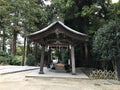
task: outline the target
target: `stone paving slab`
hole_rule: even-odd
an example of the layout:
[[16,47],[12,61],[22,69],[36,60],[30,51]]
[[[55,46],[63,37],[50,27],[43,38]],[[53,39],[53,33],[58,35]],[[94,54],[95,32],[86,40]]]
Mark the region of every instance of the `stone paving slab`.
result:
[[4,68],[0,69],[0,75],[13,73],[25,71],[37,69],[39,69],[39,67],[27,66],[13,66],[15,67]]
[[39,70],[35,70],[27,75],[25,76],[27,77],[40,78],[68,78],[79,79],[77,78],[82,79],[86,79],[90,78],[86,75],[80,70],[79,71],[76,75],[72,75],[71,73],[62,73],[54,72],[49,69],[48,70],[45,66],[44,70],[44,74],[39,74]]
[[19,66],[7,65],[3,65],[1,66],[0,64],[0,70],[10,68],[17,67]]

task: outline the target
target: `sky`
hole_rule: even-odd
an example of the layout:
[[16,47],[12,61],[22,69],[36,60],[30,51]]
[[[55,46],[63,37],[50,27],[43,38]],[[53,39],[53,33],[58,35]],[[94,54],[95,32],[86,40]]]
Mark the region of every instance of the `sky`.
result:
[[51,0],[43,0],[46,5],[50,5],[51,4]]

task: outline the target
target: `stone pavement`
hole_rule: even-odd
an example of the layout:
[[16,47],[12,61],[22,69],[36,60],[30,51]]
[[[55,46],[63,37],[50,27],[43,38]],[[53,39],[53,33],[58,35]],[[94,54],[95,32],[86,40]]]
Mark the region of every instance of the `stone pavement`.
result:
[[5,67],[0,68],[0,75],[13,73],[25,71],[37,69],[39,69],[39,67],[27,66],[12,66],[14,67],[10,67],[6,68],[7,67],[3,68]]
[[25,76],[27,77],[40,78],[69,78],[73,79],[71,78],[75,79],[79,79],[77,78],[82,79],[88,79],[88,76],[84,74],[80,69],[79,72],[78,71],[76,75],[72,75],[71,73],[60,73],[62,72],[58,73],[60,72],[51,71],[51,70],[46,68],[45,66],[44,68],[44,74],[39,74],[39,70],[35,70],[29,74]]

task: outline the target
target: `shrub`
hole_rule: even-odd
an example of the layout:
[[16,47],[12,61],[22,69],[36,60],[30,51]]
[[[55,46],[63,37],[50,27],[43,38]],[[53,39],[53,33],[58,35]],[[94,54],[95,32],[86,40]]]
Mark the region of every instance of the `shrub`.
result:
[[35,59],[34,55],[30,54],[28,54],[26,62],[26,65],[31,66],[35,66]]
[[0,51],[0,64],[4,64],[15,65],[21,65],[21,57],[19,56],[14,56],[10,54],[3,51]]
[[6,58],[2,56],[0,56],[0,64],[7,64]]
[[13,55],[7,54],[6,57],[7,63],[10,65],[12,65],[12,61],[14,57]]
[[21,65],[21,59],[17,56],[16,56],[12,58],[11,65]]
[[22,55],[23,53],[23,47],[21,46],[19,47],[17,47],[17,55]]
[[108,61],[112,61],[114,65],[115,60],[117,60],[117,57],[120,57],[120,49],[117,48],[120,48],[120,41],[119,43],[120,39],[120,32],[117,32],[116,31],[116,26],[118,30],[119,31],[120,29],[120,27],[117,25],[116,24],[116,23],[112,21],[113,22],[110,22],[106,25],[99,29],[95,35],[93,42],[93,48],[92,50],[93,54],[96,58],[95,59],[99,61],[101,61],[102,64],[104,69],[106,69],[108,64],[107,63]]
[[0,56],[5,56],[6,53],[4,51],[0,51]]
[[10,65],[21,65],[21,58],[18,57],[20,56],[7,55],[6,58],[7,63]]

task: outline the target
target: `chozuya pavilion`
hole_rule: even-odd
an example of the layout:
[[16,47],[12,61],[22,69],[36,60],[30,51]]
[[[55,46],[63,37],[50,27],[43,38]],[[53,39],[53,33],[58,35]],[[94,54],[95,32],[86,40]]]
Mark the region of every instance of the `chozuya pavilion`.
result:
[[27,36],[27,40],[32,40],[35,44],[35,48],[34,50],[35,56],[36,58],[37,47],[38,47],[37,45],[41,46],[41,55],[40,60],[41,58],[40,63],[40,72],[38,73],[42,74],[44,73],[43,69],[44,65],[44,61],[45,51],[47,47],[52,48],[56,47],[65,48],[69,48],[70,58],[71,65],[72,69],[72,74],[76,74],[75,57],[75,47],[80,46],[78,45],[82,45],[84,46],[84,50],[85,54],[84,55],[86,64],[88,61],[88,46],[87,44],[89,40],[89,36],[85,34],[79,32],[70,28],[60,21],[56,21],[54,22],[45,28],[36,32],[32,33],[28,35]]

